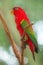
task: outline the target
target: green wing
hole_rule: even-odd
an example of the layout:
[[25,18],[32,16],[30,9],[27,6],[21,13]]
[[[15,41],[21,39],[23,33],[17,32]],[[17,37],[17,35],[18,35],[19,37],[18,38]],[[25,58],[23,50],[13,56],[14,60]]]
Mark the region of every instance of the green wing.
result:
[[38,45],[37,40],[35,34],[33,30],[27,22],[28,21],[23,20],[22,19],[21,24],[22,27],[31,39],[33,43],[33,45],[34,43],[36,47],[38,50]]

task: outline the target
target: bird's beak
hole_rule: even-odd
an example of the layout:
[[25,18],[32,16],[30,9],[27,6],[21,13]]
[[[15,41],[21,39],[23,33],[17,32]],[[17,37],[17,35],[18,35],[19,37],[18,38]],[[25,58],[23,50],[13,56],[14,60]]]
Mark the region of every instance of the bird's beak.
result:
[[14,13],[14,11],[12,9],[11,12],[12,16]]

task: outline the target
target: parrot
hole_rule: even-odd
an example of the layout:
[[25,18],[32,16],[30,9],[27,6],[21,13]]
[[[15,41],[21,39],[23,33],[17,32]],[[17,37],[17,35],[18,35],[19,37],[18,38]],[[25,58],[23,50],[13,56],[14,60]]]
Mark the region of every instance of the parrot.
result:
[[25,11],[23,11],[25,10],[20,7],[14,7],[11,12],[12,13],[13,13],[16,25],[16,27],[21,37],[21,39],[24,39],[25,40],[25,44],[28,45],[32,53],[34,61],[35,59],[35,53],[34,55],[35,51],[37,54],[39,49],[38,47],[38,43],[36,38],[35,35],[32,25],[32,22],[31,24],[30,20],[27,15]]

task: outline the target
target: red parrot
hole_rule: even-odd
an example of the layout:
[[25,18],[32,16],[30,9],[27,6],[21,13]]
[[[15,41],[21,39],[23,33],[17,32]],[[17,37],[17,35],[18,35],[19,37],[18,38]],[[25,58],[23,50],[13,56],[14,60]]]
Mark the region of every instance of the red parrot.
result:
[[[34,35],[34,34],[33,30],[32,25],[30,25],[30,30],[32,30],[30,35],[29,35],[26,33],[25,32],[21,25],[21,23],[24,19],[28,24],[31,24],[30,21],[24,10],[20,7],[14,7],[12,11],[12,12],[15,17],[15,21],[17,29],[18,30],[21,37],[22,37],[24,33],[25,33],[25,34],[28,39],[27,38],[26,43],[29,47],[33,55],[34,61],[35,59],[34,52],[38,53],[38,45],[36,39]],[[33,36],[32,38],[32,34],[33,32]],[[35,40],[36,42],[32,42]]]

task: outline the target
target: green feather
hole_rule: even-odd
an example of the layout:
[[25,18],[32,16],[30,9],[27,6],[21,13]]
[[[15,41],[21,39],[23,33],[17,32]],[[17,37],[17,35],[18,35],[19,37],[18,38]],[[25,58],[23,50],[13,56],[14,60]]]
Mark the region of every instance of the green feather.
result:
[[38,50],[38,45],[37,40],[35,34],[33,30],[30,26],[31,24],[30,25],[26,22],[28,21],[23,20],[22,19],[21,24],[22,27],[31,39],[33,43],[33,45],[34,43],[36,47]]

